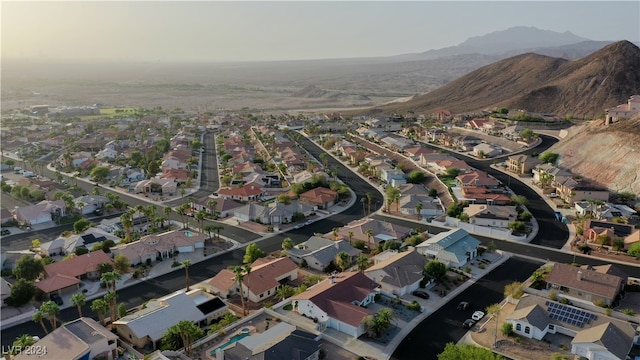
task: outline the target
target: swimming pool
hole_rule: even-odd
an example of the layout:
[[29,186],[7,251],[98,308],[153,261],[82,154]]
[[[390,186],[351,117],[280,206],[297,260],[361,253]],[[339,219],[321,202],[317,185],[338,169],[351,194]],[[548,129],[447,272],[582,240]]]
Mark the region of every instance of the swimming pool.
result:
[[231,337],[227,342],[216,348],[212,350],[210,354],[213,356],[216,352],[219,349],[223,349],[244,338],[251,335],[247,332],[242,332]]

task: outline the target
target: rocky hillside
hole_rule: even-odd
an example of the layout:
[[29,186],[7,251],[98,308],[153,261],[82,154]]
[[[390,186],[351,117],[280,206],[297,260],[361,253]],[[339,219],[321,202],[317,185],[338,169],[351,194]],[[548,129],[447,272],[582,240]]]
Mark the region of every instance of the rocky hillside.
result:
[[520,55],[485,66],[466,75],[432,92],[418,96],[410,101],[371,109],[371,113],[394,112],[403,113],[410,110],[417,112],[427,112],[442,108],[446,108],[456,113],[473,111],[485,108],[500,107],[523,109],[534,112],[552,113],[587,118],[597,118],[604,113],[604,109],[615,106],[626,101],[629,96],[640,93],[640,48],[627,41],[621,41],[612,44],[582,59],[571,61],[531,53]]
[[632,119],[606,126],[602,125],[602,121],[594,121],[587,125],[571,128],[567,137],[552,147],[550,150],[560,154],[559,165],[564,168],[571,169],[574,174],[578,174],[595,181],[607,187],[613,192],[630,191],[640,195],[640,114]]

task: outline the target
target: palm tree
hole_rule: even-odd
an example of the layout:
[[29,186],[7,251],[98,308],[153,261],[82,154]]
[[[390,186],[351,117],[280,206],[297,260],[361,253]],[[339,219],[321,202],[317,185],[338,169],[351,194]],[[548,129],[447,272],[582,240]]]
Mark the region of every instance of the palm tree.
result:
[[47,333],[48,335],[48,331],[43,321],[45,317],[44,313],[40,310],[36,310],[32,316],[32,320],[35,322],[39,322],[42,327],[46,335]]
[[382,308],[377,312],[377,316],[378,316],[381,322],[387,324],[387,329],[390,324],[395,318],[396,316],[392,309],[388,308]]
[[335,259],[334,259],[336,266],[340,268],[343,273],[350,265],[351,261],[350,257],[348,253],[344,251],[342,251],[336,255]]
[[186,290],[187,292],[190,291],[189,284],[189,267],[191,264],[190,260],[184,260],[182,263],[183,268],[185,269],[186,283]]
[[200,227],[200,232],[203,233],[204,231],[203,229],[205,217],[206,215],[206,210],[202,209],[203,210],[199,210],[195,215],[195,220],[199,223]]
[[207,205],[209,206],[211,215],[213,217],[215,217],[215,209],[218,203],[216,200],[215,200],[212,199],[207,201]]
[[364,198],[361,198],[361,202],[363,207],[363,212],[365,216],[367,215],[365,206],[366,202],[366,198],[362,197]]
[[53,329],[54,331],[57,327],[57,321],[56,317],[60,312],[59,306],[53,301],[46,301],[41,305],[40,310],[44,315],[48,316]]
[[294,243],[292,239],[290,237],[286,237],[283,241],[281,247],[282,245],[282,249],[286,251],[289,250],[294,247]]
[[163,209],[165,216],[169,221],[170,217],[170,216],[173,211],[171,207],[169,206],[165,206]]
[[248,264],[243,266],[236,266],[232,269],[235,275],[235,280],[238,282],[239,286],[243,312],[243,316],[247,316],[247,312],[245,303],[243,287],[243,282],[246,276],[250,275],[251,268]]
[[91,309],[97,313],[100,321],[102,325],[105,325],[105,315],[109,308],[109,305],[105,300],[101,299],[96,299],[92,301],[91,305]]
[[354,234],[353,231],[348,231],[347,235],[349,240],[349,244],[352,245],[352,239]]
[[188,204],[184,204],[182,205],[176,209],[177,213],[180,215],[182,223],[183,223],[183,228],[184,228],[188,227],[186,226],[185,217],[189,206]]
[[332,233],[334,237],[334,241],[337,241],[338,239],[338,233],[339,229],[336,227],[335,226],[332,230]]
[[133,227],[133,222],[131,218],[128,213],[125,213],[120,216],[121,223],[123,228],[124,228],[126,236],[125,237],[126,241],[129,241],[131,238],[131,230]]
[[79,317],[83,317],[81,307],[85,305],[86,301],[86,296],[82,293],[76,293],[71,296],[71,303],[77,307],[79,315]]
[[121,280],[122,277],[118,272],[114,271],[110,271],[102,274],[100,280],[104,282],[105,282],[107,290],[116,291],[116,281]]
[[204,225],[204,230],[208,235],[208,240],[212,239],[211,238],[211,233],[215,230],[213,225],[206,225],[205,227]]
[[105,295],[104,297],[104,301],[108,304],[110,315],[110,321],[111,323],[117,320],[117,312],[116,308],[117,298],[117,294],[113,291],[108,291]]
[[368,206],[368,214],[366,215],[370,215],[371,213],[371,203],[373,198],[373,194],[371,192],[367,192],[366,195]]
[[361,272],[365,270],[369,265],[369,260],[365,255],[361,255],[357,258],[356,263],[358,268]]
[[422,202],[418,202],[416,205],[416,212],[418,220],[422,219],[421,218],[421,211],[423,208],[423,204]]
[[224,229],[224,228],[225,227],[217,225],[219,226],[214,226],[214,230],[216,231],[217,235],[217,239],[219,242],[220,238],[220,231]]
[[371,245],[372,245],[371,240],[371,239],[373,235],[373,230],[371,229],[367,229],[365,232],[365,233],[367,237],[369,247],[372,248]]
[[496,325],[494,336],[494,347],[498,346],[497,345],[498,324],[499,322],[499,315],[501,311],[501,307],[500,304],[496,303],[491,305],[490,305],[486,308],[486,312],[490,315],[493,316],[495,321]]
[[284,300],[289,297],[293,296],[295,291],[294,290],[290,285],[284,285],[276,290],[276,297],[279,299]]
[[179,334],[184,346],[185,352],[190,358],[192,350],[191,347],[194,341],[203,335],[203,330],[199,327],[192,321],[186,320],[182,320],[175,325],[175,329]]
[[27,349],[36,343],[36,341],[33,336],[27,334],[23,334],[14,341],[11,348],[10,349],[10,355],[15,355],[19,354],[22,350]]

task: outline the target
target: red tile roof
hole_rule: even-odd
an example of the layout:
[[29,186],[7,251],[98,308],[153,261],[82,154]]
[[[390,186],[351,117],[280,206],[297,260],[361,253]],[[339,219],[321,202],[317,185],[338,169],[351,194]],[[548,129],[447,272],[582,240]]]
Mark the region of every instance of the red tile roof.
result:
[[59,290],[72,286],[81,282],[78,278],[71,276],[60,274],[54,274],[54,275],[43,280],[36,282],[34,285],[46,293],[50,293]]
[[73,277],[78,277],[87,273],[97,271],[99,265],[106,262],[112,264],[114,263],[111,258],[101,250],[70,258],[66,260],[50,264],[45,266],[44,269],[48,277],[52,277],[56,274],[65,275]]
[[288,256],[271,261],[264,259],[259,259],[252,263],[251,266],[252,270],[244,279],[244,283],[250,291],[256,295],[263,293],[280,285],[277,279],[278,279],[284,275],[297,269],[298,267]]
[[360,272],[346,272],[338,274],[334,277],[333,282],[328,279],[312,287],[306,291],[294,297],[293,300],[310,300],[318,307],[324,311],[331,317],[339,320],[354,326],[359,326],[365,316],[373,313],[371,310],[352,304],[353,301],[360,301],[365,300],[366,296],[374,292],[379,285]]
[[254,183],[250,183],[245,185],[241,187],[235,187],[228,189],[220,189],[217,193],[221,195],[240,196],[244,197],[253,196],[259,196],[262,192],[262,188]]
[[236,281],[235,280],[235,276],[234,272],[228,269],[223,269],[207,282],[207,283],[216,289],[224,291],[228,291],[230,289],[235,286]]
[[333,201],[337,198],[337,192],[333,191],[333,190],[321,187],[318,187],[303,193],[299,195],[300,199],[303,199],[311,203],[318,204],[324,204]]
[[569,288],[586,292],[593,294],[602,296],[609,299],[614,299],[618,292],[620,284],[622,279],[617,276],[577,267],[570,265],[559,263],[555,263],[553,268],[546,280],[548,284],[555,284]]

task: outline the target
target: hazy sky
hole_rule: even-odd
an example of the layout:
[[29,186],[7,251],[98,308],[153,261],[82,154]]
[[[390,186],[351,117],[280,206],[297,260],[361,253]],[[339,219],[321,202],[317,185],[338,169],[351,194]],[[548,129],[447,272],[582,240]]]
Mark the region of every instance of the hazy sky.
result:
[[472,2],[453,1],[443,2],[422,1],[404,2],[369,1],[339,2],[290,1],[286,2],[209,1],[171,2],[167,1],[95,2],[86,1],[58,2],[3,1],[1,5],[2,58],[97,59],[147,61],[238,61],[336,58],[382,56],[420,52],[459,44],[468,38],[517,26],[530,26],[561,32],[568,31],[591,40],[640,40],[640,1],[616,2],[573,1],[563,2],[522,1]]

